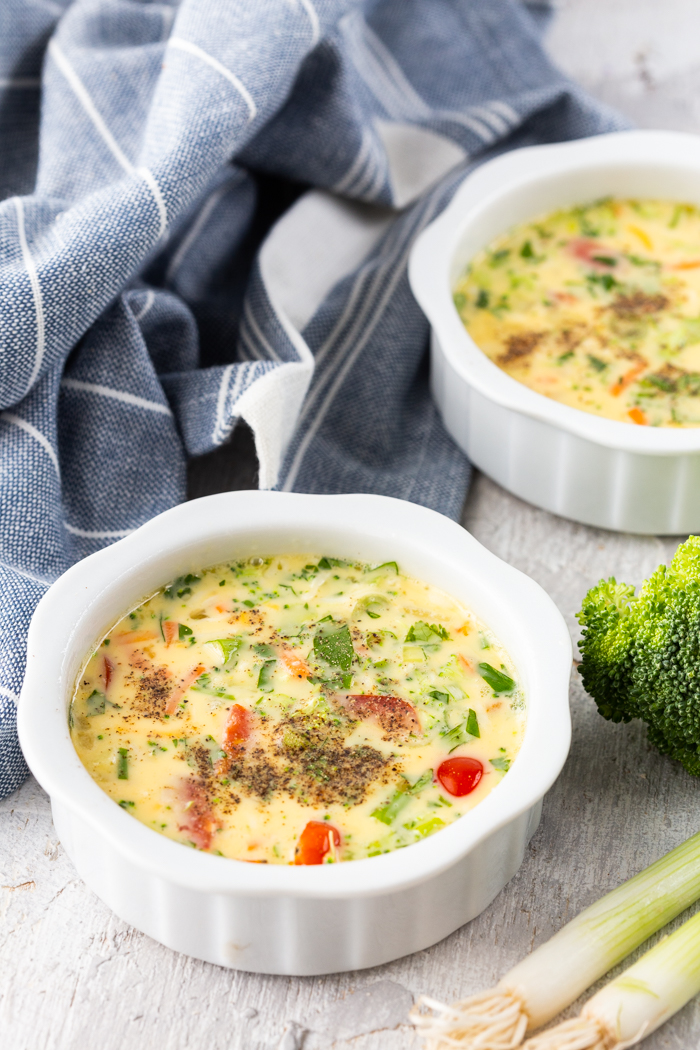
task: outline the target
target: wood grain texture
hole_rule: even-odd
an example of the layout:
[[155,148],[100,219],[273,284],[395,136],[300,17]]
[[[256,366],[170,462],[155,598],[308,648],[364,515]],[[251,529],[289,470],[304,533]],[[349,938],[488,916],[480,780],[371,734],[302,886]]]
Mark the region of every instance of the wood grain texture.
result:
[[[600,719],[574,673],[570,696],[574,727],[572,752],[562,775],[546,799],[542,822],[518,874],[482,915],[437,946],[376,970],[318,978],[267,977],[229,971],[175,954],[122,923],[80,882],[55,836],[47,798],[33,780],[0,805],[0,1044],[4,1050],[289,1050],[417,1050],[421,1042],[402,1021],[411,996],[424,992],[449,1001],[491,984],[526,952],[547,938],[573,914],[697,830],[700,783],[648,748],[642,725],[614,726]],[[700,129],[700,37],[688,27],[699,19],[697,0],[561,0],[548,40],[554,57],[598,96],[621,107],[641,124]],[[525,505],[477,475],[465,511],[464,523],[483,544],[537,580],[553,596],[576,638],[575,613],[588,586],[610,573],[635,584],[673,553],[677,541],[624,536],[579,526]],[[225,456],[198,461],[189,471],[192,494],[250,485],[256,469],[243,433]],[[651,1050],[688,1050],[700,1042],[700,1004],[692,1003],[643,1044]]]

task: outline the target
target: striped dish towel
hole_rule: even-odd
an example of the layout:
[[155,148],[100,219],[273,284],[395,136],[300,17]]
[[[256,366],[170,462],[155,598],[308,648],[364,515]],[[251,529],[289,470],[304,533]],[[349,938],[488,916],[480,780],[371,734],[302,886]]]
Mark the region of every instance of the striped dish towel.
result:
[[622,121],[593,102],[548,64],[539,40],[545,5],[503,0],[185,0],[2,0],[0,15],[0,796],[12,791],[27,774],[15,729],[15,705],[22,680],[27,624],[42,593],[71,563],[126,534],[185,497],[185,462],[226,442],[241,417],[254,431],[262,486],[313,492],[363,491],[391,494],[458,516],[468,483],[469,465],[445,433],[429,397],[426,379],[427,326],[406,284],[406,260],[415,235],[442,209],[469,167],[503,149],[619,129]]

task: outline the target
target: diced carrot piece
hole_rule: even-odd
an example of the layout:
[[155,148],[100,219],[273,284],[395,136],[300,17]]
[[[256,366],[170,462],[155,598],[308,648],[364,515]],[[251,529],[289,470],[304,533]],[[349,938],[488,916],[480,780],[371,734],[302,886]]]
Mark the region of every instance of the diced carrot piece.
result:
[[167,647],[173,642],[177,640],[179,636],[179,623],[171,620],[164,620],[162,623],[163,636]]
[[308,678],[311,673],[311,670],[304,659],[300,654],[298,650],[290,649],[282,649],[279,655],[281,659],[290,673],[299,678]]
[[117,644],[134,644],[146,641],[154,640],[159,636],[154,632],[147,629],[139,629],[134,631],[120,632],[112,636],[112,641]]
[[166,714],[171,715],[175,712],[178,704],[181,698],[194,683],[199,676],[205,671],[204,665],[197,665],[182,679],[169,696],[165,709]]
[[458,658],[464,669],[465,670],[470,673],[474,671],[474,668],[472,664],[462,653],[458,654]]
[[700,260],[690,260],[673,265],[671,269],[678,270],[689,270],[694,269],[700,267]]
[[630,409],[628,413],[633,422],[639,425],[647,425],[648,421],[647,417],[643,410],[635,406],[634,408]]
[[609,391],[612,396],[617,396],[627,388],[648,365],[640,362],[622,376],[611,386]]

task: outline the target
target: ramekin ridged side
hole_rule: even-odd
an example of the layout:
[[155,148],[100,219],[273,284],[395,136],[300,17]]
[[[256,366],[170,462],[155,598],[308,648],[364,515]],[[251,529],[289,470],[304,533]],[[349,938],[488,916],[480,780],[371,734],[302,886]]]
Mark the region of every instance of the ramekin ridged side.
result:
[[[538,822],[544,795],[559,774],[569,747],[568,683],[571,667],[571,642],[561,614],[538,585],[484,549],[458,524],[415,504],[377,496],[320,496],[264,492],[232,492],[193,501],[160,515],[127,538],[75,565],[49,590],[36,610],[29,633],[27,671],[18,713],[19,736],[30,768],[50,796],[57,833],[82,878],[120,917],[171,948],[220,965],[266,973],[309,975],[373,966],[434,944],[484,909],[516,871]],[[377,563],[397,558],[407,572],[443,588],[470,606],[496,633],[514,660],[525,689],[529,712],[522,747],[507,775],[473,811],[427,840],[382,856],[330,866],[306,867],[249,864],[190,849],[151,830],[115,804],[83,768],[70,739],[67,713],[77,674],[93,645],[122,614],[171,578],[227,559],[283,552],[319,552]]]
[[472,256],[509,227],[550,211],[610,195],[675,199],[700,205],[700,136],[670,132],[643,131],[618,133],[574,142],[521,149],[492,160],[467,177],[446,211],[419,236],[408,267],[412,289],[432,327],[431,376],[432,391],[448,431],[477,467],[515,495],[546,510],[583,523],[618,531],[676,535],[700,530],[700,427],[678,428],[647,427],[610,420],[569,407],[537,393],[503,372],[476,346],[463,325],[452,300],[453,287]]
[[528,842],[539,824],[541,801],[478,844],[473,850],[427,881],[378,894],[325,898],[199,891],[146,871],[68,807],[56,802],[51,808],[57,833],[80,877],[119,917],[171,949],[222,966],[253,972],[286,975],[314,975],[360,969],[379,965],[433,945],[482,912],[519,869]]

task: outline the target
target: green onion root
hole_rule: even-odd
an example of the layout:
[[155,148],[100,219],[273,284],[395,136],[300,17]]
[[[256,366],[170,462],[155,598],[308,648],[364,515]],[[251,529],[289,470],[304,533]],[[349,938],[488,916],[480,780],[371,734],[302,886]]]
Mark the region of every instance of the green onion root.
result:
[[[421,996],[409,1014],[410,1019],[427,1040],[427,1050],[447,1050],[451,1048],[477,1047],[481,1050],[514,1050],[521,1045],[527,1026],[527,1016],[519,999],[509,992],[492,989],[449,1006],[440,1003],[426,996]],[[430,1014],[423,1012],[426,1008],[434,1012]]]
[[[700,897],[700,833],[696,834],[664,857],[589,907],[513,968],[495,988],[450,1006],[422,997],[410,1017],[426,1039],[429,1050],[515,1050],[527,1031],[540,1028],[577,999],[583,992],[642,943]],[[565,1050],[608,1049],[595,1025],[584,1033],[570,1030],[571,1042],[560,1043]]]
[[654,1031],[700,991],[700,912],[672,934],[664,938],[634,964],[594,995],[584,1007],[580,1017],[563,1023],[527,1041],[523,1050],[623,1050],[636,1044]]

